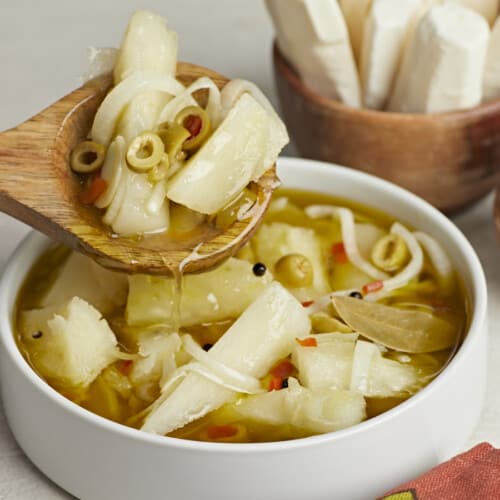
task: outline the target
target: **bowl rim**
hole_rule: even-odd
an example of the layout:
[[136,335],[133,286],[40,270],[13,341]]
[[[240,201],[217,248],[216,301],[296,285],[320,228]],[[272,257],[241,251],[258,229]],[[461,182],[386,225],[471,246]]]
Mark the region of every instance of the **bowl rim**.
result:
[[390,111],[369,109],[364,107],[356,108],[345,104],[338,100],[323,96],[304,83],[296,71],[287,59],[279,47],[278,41],[274,38],[272,51],[275,71],[281,75],[295,90],[299,94],[309,101],[326,108],[335,113],[341,113],[354,119],[370,118],[374,120],[385,120],[399,126],[402,122],[411,122],[420,125],[451,122],[455,125],[460,122],[476,121],[483,115],[500,113],[500,99],[493,100],[468,108],[436,113],[401,113]]
[[[53,403],[74,417],[83,419],[87,424],[109,431],[118,436],[161,447],[225,454],[243,454],[286,451],[343,440],[357,434],[361,434],[379,426],[408,411],[449,379],[462,361],[467,356],[486,324],[487,296],[486,279],[478,257],[470,243],[461,231],[444,215],[424,200],[397,185],[366,173],[334,164],[296,158],[280,157],[278,161],[278,168],[294,168],[312,170],[342,177],[363,184],[370,183],[372,187],[402,201],[431,216],[437,226],[446,231],[460,251],[469,268],[472,277],[471,292],[474,297],[472,307],[470,324],[464,341],[455,355],[439,376],[412,397],[393,408],[377,416],[350,427],[337,431],[294,440],[258,443],[213,443],[193,441],[147,433],[112,421],[99,416],[77,405],[57,392],[34,371],[22,355],[15,341],[10,308],[9,303],[12,299],[12,284],[20,271],[23,276],[22,284],[28,270],[20,267],[23,260],[28,260],[32,264],[35,256],[31,255],[33,245],[41,245],[49,239],[33,230],[22,240],[9,258],[0,281],[0,345],[21,374],[41,393]],[[17,296],[20,287],[15,290]]]

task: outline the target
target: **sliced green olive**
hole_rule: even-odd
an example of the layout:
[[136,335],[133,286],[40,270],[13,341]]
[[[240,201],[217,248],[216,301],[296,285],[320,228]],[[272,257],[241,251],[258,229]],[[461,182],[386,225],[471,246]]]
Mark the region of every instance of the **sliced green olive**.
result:
[[71,169],[75,172],[85,174],[94,172],[101,168],[104,162],[106,154],[106,150],[103,145],[92,141],[83,141],[76,146],[72,152],[70,160]]
[[163,142],[157,134],[152,132],[143,132],[132,141],[128,149],[126,157],[130,167],[139,172],[147,172],[160,163],[165,150]]
[[280,258],[276,263],[274,269],[276,279],[289,286],[295,288],[309,286],[313,283],[313,270],[311,262],[304,256],[300,254],[289,254]]
[[180,111],[175,117],[174,121],[189,131],[190,135],[183,145],[183,150],[191,151],[200,147],[210,134],[211,126],[210,120],[207,113],[203,108],[196,106],[188,106]]
[[158,182],[167,178],[169,168],[170,164],[168,156],[166,153],[163,153],[162,157],[159,163],[149,170],[148,175],[148,180],[154,183]]
[[385,271],[391,272],[396,271],[403,267],[408,260],[409,256],[409,252],[406,243],[399,235],[393,234],[388,234],[379,239],[375,244],[372,250],[371,259],[376,266]]
[[164,143],[165,150],[169,158],[170,164],[173,164],[175,161],[184,159],[185,153],[182,151],[183,145],[190,136],[190,132],[182,126],[173,122],[164,122],[158,126],[157,133]]

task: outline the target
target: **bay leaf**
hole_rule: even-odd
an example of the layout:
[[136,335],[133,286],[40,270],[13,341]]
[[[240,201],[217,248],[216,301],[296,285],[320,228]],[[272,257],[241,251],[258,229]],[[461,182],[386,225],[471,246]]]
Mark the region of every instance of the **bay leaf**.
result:
[[457,342],[458,330],[452,323],[425,311],[403,309],[343,296],[337,296],[332,299],[334,307],[344,322],[363,336],[375,342],[395,350],[411,353],[423,353],[439,351],[451,347]]

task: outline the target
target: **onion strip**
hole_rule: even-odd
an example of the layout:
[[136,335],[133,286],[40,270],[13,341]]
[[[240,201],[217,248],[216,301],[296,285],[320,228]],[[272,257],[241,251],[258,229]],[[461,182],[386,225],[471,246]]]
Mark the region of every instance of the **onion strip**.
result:
[[360,253],[357,246],[354,216],[351,210],[343,207],[339,207],[323,205],[312,205],[305,208],[305,211],[308,216],[315,219],[330,216],[337,216],[340,220],[343,244],[349,261],[360,270],[375,280],[386,280],[389,276],[375,267],[363,258]]
[[125,161],[125,142],[123,136],[117,136],[110,145],[107,152],[105,161],[101,171],[101,176],[107,183],[106,191],[98,198],[95,204],[98,208],[105,208],[109,206],[114,198],[122,176],[123,170],[126,166]]
[[422,245],[438,275],[443,278],[447,278],[452,274],[453,270],[452,265],[447,255],[441,246],[436,240],[426,233],[418,231],[413,233],[418,242]]
[[131,100],[138,94],[142,92],[152,90],[161,91],[169,94],[175,96],[184,91],[185,87],[174,78],[170,76],[158,76],[158,74],[144,71],[134,73],[122,81],[109,92],[101,104],[95,116],[90,135],[94,141],[107,146],[111,140],[117,122],[120,115]]
[[209,353],[205,351],[193,340],[191,336],[186,334],[182,338],[184,350],[195,359],[199,363],[190,363],[182,368],[193,371],[216,383],[233,391],[248,394],[256,394],[263,391],[260,381],[256,378],[241,372],[219,362],[212,357]]
[[191,95],[198,90],[208,89],[208,99],[206,107],[206,111],[209,116],[213,128],[215,129],[221,121],[221,94],[216,84],[209,77],[201,77],[190,85],[173,99],[167,103],[160,113],[157,124],[167,121],[172,121],[177,114],[179,112],[186,107],[192,105],[199,105]]

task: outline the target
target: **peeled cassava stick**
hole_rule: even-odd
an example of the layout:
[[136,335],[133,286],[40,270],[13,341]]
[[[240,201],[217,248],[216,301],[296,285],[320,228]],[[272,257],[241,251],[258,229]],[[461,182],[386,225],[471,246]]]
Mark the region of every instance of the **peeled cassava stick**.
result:
[[500,0],[450,0],[454,2],[459,3],[476,11],[483,16],[487,20],[490,25],[493,25],[498,14],[500,6]]
[[347,25],[353,52],[355,59],[358,63],[360,62],[363,38],[364,27],[364,23],[369,13],[372,0],[338,0]]
[[500,96],[500,18],[498,18],[492,29],[484,73],[483,86],[483,101],[487,101],[499,98]]
[[[308,316],[301,304],[285,289],[278,282],[274,282],[252,303],[231,327],[207,353],[211,361],[237,371],[244,377],[262,378],[277,361],[287,356],[292,351],[295,337],[303,337],[309,333],[310,325]],[[154,409],[146,419],[142,429],[148,432],[159,434],[166,434],[195,420],[231,401],[238,394],[223,384],[218,384],[194,371],[186,375],[184,379],[166,399]]]
[[425,113],[442,112],[476,106],[481,101],[482,89],[482,78],[489,38],[489,28],[485,19],[473,11],[453,3],[433,6],[422,19],[410,44],[404,55],[402,64],[389,106],[390,111],[413,113]]
[[363,92],[363,102],[366,107],[373,109],[383,109],[389,96],[395,76],[402,56],[408,30],[413,17],[417,14],[422,0],[374,0],[372,7],[365,23],[361,59],[361,77]]
[[345,21],[337,2],[328,0],[267,0],[267,6],[276,27],[279,47],[307,85],[320,94],[330,98],[337,99],[350,106],[360,107],[360,84]]

